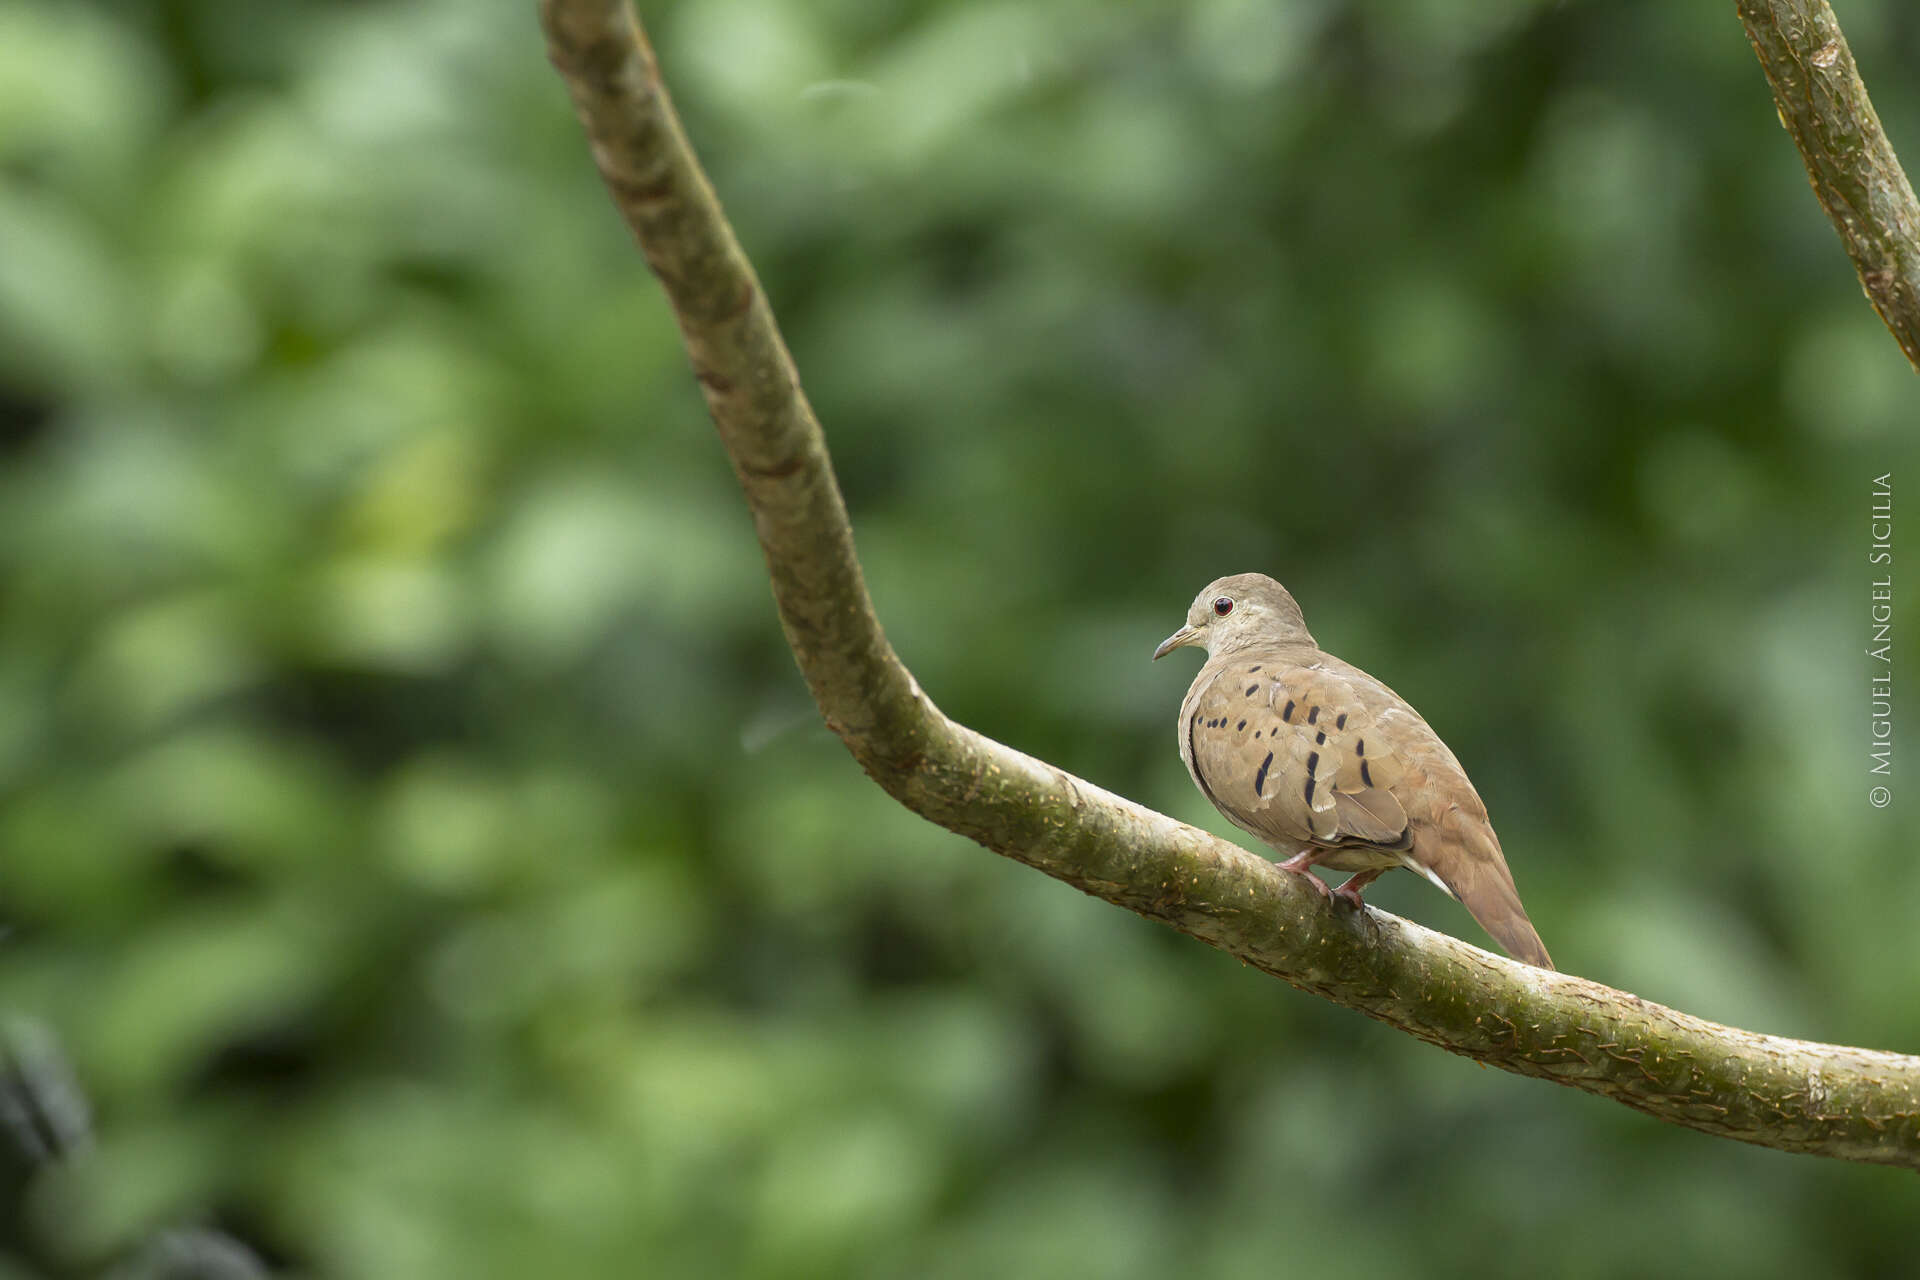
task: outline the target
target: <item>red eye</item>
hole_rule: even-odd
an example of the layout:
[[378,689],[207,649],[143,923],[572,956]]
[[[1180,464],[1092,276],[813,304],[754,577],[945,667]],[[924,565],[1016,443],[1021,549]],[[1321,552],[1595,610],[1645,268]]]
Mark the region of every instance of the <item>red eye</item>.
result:
[[1224,617],[1231,613],[1235,603],[1229,598],[1224,596],[1216,599],[1212,605],[1213,609],[1217,616]]

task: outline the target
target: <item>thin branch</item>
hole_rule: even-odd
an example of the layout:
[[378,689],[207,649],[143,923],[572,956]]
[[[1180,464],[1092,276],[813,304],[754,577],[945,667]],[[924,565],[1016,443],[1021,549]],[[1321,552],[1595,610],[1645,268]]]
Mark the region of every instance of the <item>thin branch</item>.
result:
[[1785,1039],[1716,1025],[1571,975],[1534,970],[1379,911],[1340,908],[1266,859],[1130,802],[951,721],[934,706],[888,646],[865,590],[846,513],[824,442],[760,287],[689,147],[643,35],[623,0],[542,0],[550,54],[571,92],[602,175],[669,297],[714,421],[750,506],[788,641],[823,715],[865,770],[901,803],[938,824],[1110,902],[1175,927],[1290,983],[1480,1062],[1608,1096],[1671,1123],[1784,1150],[1920,1168],[1920,1058]]
[[1870,301],[1916,370],[1920,372],[1920,206],[1876,114],[1835,15],[1825,0],[1737,0],[1738,12],[1774,94],[1779,117],[1802,156],[1815,195],[1837,229]]

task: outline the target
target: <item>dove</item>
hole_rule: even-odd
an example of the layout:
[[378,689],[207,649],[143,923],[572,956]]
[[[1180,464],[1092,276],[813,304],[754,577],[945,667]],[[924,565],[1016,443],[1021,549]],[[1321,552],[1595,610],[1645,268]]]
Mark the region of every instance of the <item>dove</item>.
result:
[[[1229,820],[1285,856],[1281,868],[1305,875],[1322,891],[1360,906],[1362,891],[1381,874],[1398,866],[1410,869],[1462,903],[1486,932],[1514,958],[1544,969],[1554,965],[1525,911],[1484,804],[1455,756],[1422,717],[1394,691],[1365,672],[1319,649],[1294,598],[1273,578],[1250,572],[1218,579],[1197,595],[1182,626],[1155,649],[1155,660],[1183,646],[1205,647],[1208,657],[1182,703],[1178,727],[1180,753],[1197,787]],[[1310,871],[1315,866],[1354,873],[1335,891]]]

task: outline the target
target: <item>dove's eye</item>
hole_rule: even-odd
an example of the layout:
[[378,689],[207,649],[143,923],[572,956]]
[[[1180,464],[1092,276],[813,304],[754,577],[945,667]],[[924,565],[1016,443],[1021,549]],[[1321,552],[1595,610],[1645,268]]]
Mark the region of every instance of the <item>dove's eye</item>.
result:
[[1224,617],[1231,613],[1235,603],[1229,598],[1224,596],[1216,599],[1212,605],[1213,610],[1217,616]]

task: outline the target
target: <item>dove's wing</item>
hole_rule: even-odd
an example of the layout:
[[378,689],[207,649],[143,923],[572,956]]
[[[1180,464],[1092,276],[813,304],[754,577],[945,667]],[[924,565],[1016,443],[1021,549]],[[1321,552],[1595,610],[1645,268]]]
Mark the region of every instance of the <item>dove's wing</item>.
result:
[[[1230,819],[1276,848],[1370,846],[1388,854],[1412,847],[1407,814],[1391,790],[1404,771],[1380,734],[1372,712],[1347,674],[1328,667],[1298,665],[1241,654],[1219,665],[1203,688],[1197,685],[1183,712],[1186,753],[1199,786]],[[1401,859],[1387,856],[1381,864],[1396,865]]]

